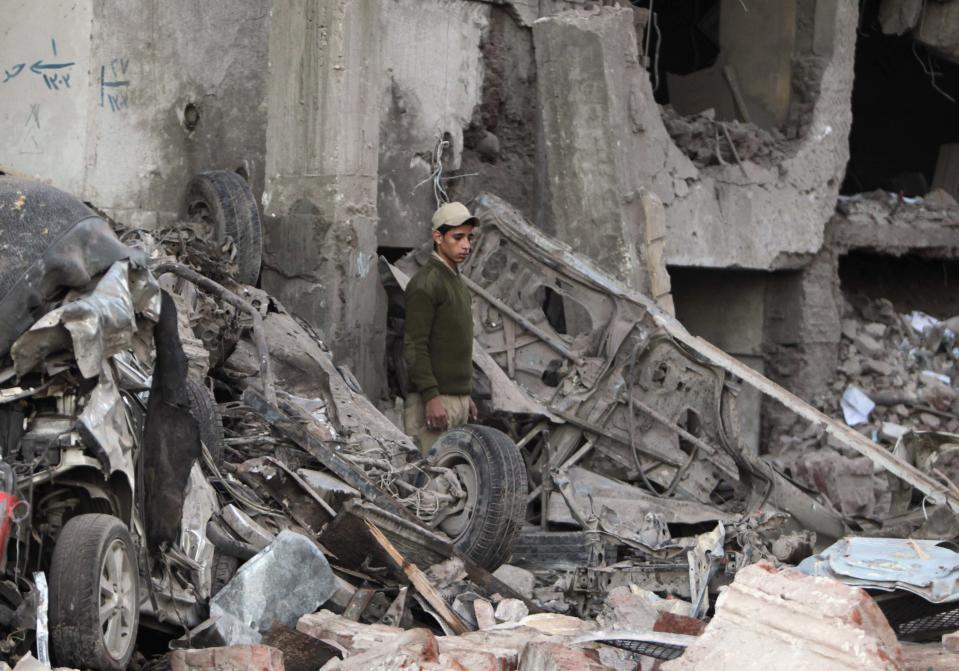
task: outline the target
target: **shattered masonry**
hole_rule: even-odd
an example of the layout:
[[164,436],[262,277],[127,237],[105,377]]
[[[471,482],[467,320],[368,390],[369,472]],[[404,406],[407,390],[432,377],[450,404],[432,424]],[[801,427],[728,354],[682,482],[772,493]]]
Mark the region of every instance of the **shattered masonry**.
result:
[[[782,2],[605,0],[263,0],[225,5],[147,0],[135,7],[83,0],[55,17],[15,0],[0,21],[10,39],[0,40],[0,225],[0,662],[23,670],[59,664],[80,668],[447,669],[958,669],[959,303],[953,289],[959,246],[959,0],[786,0]],[[404,286],[429,253],[425,224],[441,199],[467,201],[483,224],[462,276],[473,294],[478,424],[449,431],[425,460],[402,430]]]

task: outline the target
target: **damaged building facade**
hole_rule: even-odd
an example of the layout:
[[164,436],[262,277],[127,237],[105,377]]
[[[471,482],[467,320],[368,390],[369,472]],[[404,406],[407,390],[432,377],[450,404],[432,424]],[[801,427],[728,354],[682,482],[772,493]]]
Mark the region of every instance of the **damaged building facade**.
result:
[[[2,46],[5,99],[0,124],[9,138],[4,165],[19,174],[39,175],[120,219],[151,228],[177,219],[189,177],[202,169],[236,170],[251,182],[265,218],[262,286],[315,326],[373,396],[382,396],[386,307],[375,269],[378,254],[393,260],[423,243],[438,189],[463,201],[483,192],[497,193],[542,229],[609,267],[631,286],[671,304],[686,326],[808,399],[823,388],[835,369],[841,337],[842,275],[852,291],[880,294],[879,277],[921,266],[933,293],[938,269],[948,267],[956,246],[949,212],[957,187],[952,94],[956,48],[949,3],[794,1],[757,6],[724,0],[630,7],[564,0],[481,2],[443,0],[342,3],[302,1],[229,4],[147,3],[135,10],[108,3],[80,3],[50,18],[27,3],[13,3]],[[948,197],[896,204],[858,215],[836,207],[839,198],[882,189],[911,199],[933,190]],[[756,450],[779,426],[772,410],[763,414],[758,397],[741,399],[744,420]],[[893,96],[883,75],[889,70],[905,93]]]
[[[96,287],[69,275],[45,319],[30,311],[0,335],[12,362],[0,381],[0,416],[16,402],[29,409],[19,453],[25,460],[75,413],[111,398],[113,422],[139,394],[138,420],[123,433],[122,454],[84,453],[84,430],[55,435],[70,457],[49,477],[32,476],[56,522],[36,525],[40,548],[54,541],[76,511],[96,513],[54,487],[60,474],[106,462],[107,485],[79,480],[149,542],[139,567],[153,602],[141,615],[184,647],[249,646],[177,651],[173,667],[283,666],[270,651],[310,649],[332,669],[418,663],[424,668],[623,668],[681,657],[667,668],[755,668],[792,654],[784,668],[920,668],[923,654],[898,643],[950,629],[957,594],[941,586],[959,567],[953,551],[930,540],[959,538],[959,470],[952,434],[959,433],[959,302],[952,287],[959,250],[959,3],[904,0],[635,0],[259,0],[216,2],[83,0],[51,10],[12,0],[0,25],[0,185],[15,218],[48,197],[28,177],[78,197],[70,212],[94,218],[111,256],[90,264]],[[473,292],[478,386],[483,426],[454,431],[428,465],[401,431],[403,288],[428,253],[428,222],[439,201],[466,201],[484,224],[463,276]],[[196,465],[143,483],[134,475],[144,415],[147,453],[166,440],[149,414],[166,399],[190,406],[200,430],[181,428]],[[117,292],[131,297],[94,357],[71,327],[71,299],[106,305]],[[788,593],[811,644],[792,647],[757,613]],[[940,564],[931,586],[903,560],[885,566],[883,579],[842,558],[913,557]],[[503,510],[478,515],[481,485],[492,477]],[[466,444],[504,456],[470,475]],[[308,564],[315,579],[294,590],[291,566]],[[824,633],[833,629],[863,643],[850,653]],[[265,589],[297,593],[271,611]],[[104,424],[87,432],[100,447],[111,441]],[[877,605],[857,587],[894,592]],[[74,339],[51,338],[53,314]],[[167,491],[169,498],[137,502],[143,491]],[[768,656],[745,659],[737,649],[767,648]],[[156,527],[163,506],[184,513]],[[100,381],[69,392],[77,374]],[[202,422],[219,412],[220,438]],[[147,372],[172,361],[169,379]],[[212,222],[219,249],[202,231]]]

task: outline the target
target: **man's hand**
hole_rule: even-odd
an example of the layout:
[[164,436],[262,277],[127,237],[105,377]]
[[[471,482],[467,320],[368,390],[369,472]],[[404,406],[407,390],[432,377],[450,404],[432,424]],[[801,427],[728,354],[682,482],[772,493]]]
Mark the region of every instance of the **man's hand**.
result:
[[448,426],[448,418],[446,410],[439,395],[426,402],[426,424],[428,429],[432,431],[444,431]]
[[478,410],[476,404],[471,397],[469,400],[469,421],[476,421],[478,418]]

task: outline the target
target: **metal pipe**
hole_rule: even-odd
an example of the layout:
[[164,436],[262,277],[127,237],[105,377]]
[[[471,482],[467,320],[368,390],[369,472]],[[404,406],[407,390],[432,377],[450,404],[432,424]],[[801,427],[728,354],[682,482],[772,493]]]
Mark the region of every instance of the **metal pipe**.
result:
[[491,304],[504,314],[528,331],[539,338],[558,353],[573,361],[577,365],[582,365],[584,361],[560,340],[534,324],[480,286],[465,275],[461,276],[468,288]]

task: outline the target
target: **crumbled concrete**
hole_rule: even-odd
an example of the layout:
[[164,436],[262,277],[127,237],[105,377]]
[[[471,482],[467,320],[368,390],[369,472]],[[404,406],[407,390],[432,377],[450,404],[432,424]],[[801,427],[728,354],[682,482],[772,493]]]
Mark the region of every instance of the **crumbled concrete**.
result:
[[508,598],[501,601],[497,605],[494,614],[497,620],[501,622],[518,622],[530,614],[528,608],[521,600]]
[[[680,198],[670,187],[667,194],[656,191],[666,204],[669,233],[668,261],[671,265],[773,269],[798,266],[805,260],[796,256],[813,254],[821,247],[824,237],[824,222],[830,217],[848,157],[848,135],[851,123],[850,98],[852,88],[855,35],[858,13],[855,3],[829,2],[816,7],[815,17],[805,17],[813,34],[796,42],[805,50],[796,60],[803,65],[793,88],[796,112],[790,112],[790,125],[798,130],[785,160],[772,162],[746,160],[697,169],[694,165],[688,194]],[[666,132],[661,121],[647,128],[647,143],[655,147],[667,142],[666,152],[650,150],[642,154],[665,175],[677,174],[681,164],[671,160],[675,144],[661,136]],[[652,104],[652,91],[646,91],[639,104]],[[658,163],[663,152],[671,156],[669,161]],[[788,220],[789,226],[770,225]]]
[[494,571],[493,576],[505,583],[519,594],[525,598],[531,599],[535,585],[535,577],[533,573],[525,569],[507,564],[504,564]]
[[488,30],[491,5],[477,2],[450,2],[446,0],[399,0],[383,5],[378,28],[382,63],[378,79],[380,107],[369,112],[378,118],[378,164],[372,173],[378,175],[377,214],[384,225],[377,234],[379,246],[414,247],[428,240],[430,218],[436,207],[433,186],[428,179],[432,169],[438,143],[445,138],[451,144],[442,154],[444,175],[454,174],[461,166],[464,147],[464,129],[469,125],[474,109],[480,105],[483,81],[483,59],[481,43]]
[[527,645],[521,657],[518,671],[601,671],[609,667],[600,663],[584,650],[577,650],[557,643],[541,642]]

